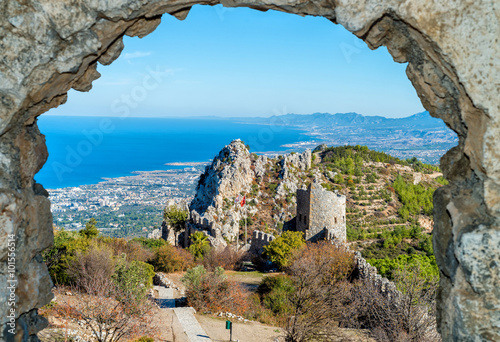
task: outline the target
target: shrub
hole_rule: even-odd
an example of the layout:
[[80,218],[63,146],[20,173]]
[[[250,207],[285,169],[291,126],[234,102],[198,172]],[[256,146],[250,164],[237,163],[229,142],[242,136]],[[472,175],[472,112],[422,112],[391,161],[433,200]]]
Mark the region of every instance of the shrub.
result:
[[88,248],[90,240],[82,237],[76,232],[65,231],[64,229],[54,233],[54,245],[50,248],[43,251],[42,256],[49,270],[49,273],[54,284],[69,285],[71,278],[68,272],[69,267],[75,258],[77,254],[85,252]]
[[79,231],[79,235],[85,238],[91,239],[96,237],[100,234],[96,226],[97,222],[96,222],[95,218],[91,218],[86,224],[84,229],[83,229]]
[[244,251],[237,251],[229,246],[225,247],[227,248],[221,249],[212,249],[207,253],[203,259],[203,264],[205,268],[209,270],[213,270],[218,267],[222,267],[226,270],[233,270],[238,269],[244,256]]
[[128,262],[124,259],[122,259],[117,262],[113,276],[113,279],[121,294],[130,300],[136,300],[146,296],[153,283],[153,278],[155,273],[152,265],[139,261]]
[[194,264],[194,258],[192,254],[181,248],[175,247],[167,244],[155,250],[153,258],[149,261],[154,267],[154,271],[161,272],[170,273],[172,272],[183,271],[190,267]]
[[294,285],[292,280],[286,274],[273,277],[265,277],[258,286],[257,293],[259,294],[262,304],[276,315],[283,315],[291,313],[291,304],[289,300],[294,290]]
[[72,283],[80,290],[85,290],[92,289],[92,292],[97,291],[104,293],[112,290],[111,280],[115,271],[115,261],[113,258],[112,250],[106,246],[100,246],[96,244],[92,244],[85,252],[80,251],[76,253],[68,268],[68,274]]
[[182,281],[186,287],[198,287],[201,281],[202,276],[206,274],[207,272],[204,266],[202,265],[198,265],[198,266],[188,269],[186,273],[181,280],[183,280]]
[[200,265],[188,271],[182,280],[186,287],[186,296],[188,305],[192,306],[197,310],[203,312],[213,312],[228,311],[237,314],[242,315],[248,307],[247,295],[243,290],[238,283],[230,281],[225,277],[223,268],[218,268],[213,272],[207,272],[204,267]]
[[410,255],[400,255],[393,259],[386,258],[384,259],[368,259],[367,261],[373,266],[377,268],[379,274],[393,281],[394,278],[394,272],[405,267],[418,267],[421,275],[425,277],[433,277],[437,279],[439,276],[439,271],[434,256],[430,256],[415,254]]
[[98,241],[102,244],[109,246],[113,252],[113,255],[117,257],[122,257],[122,255],[125,255],[128,261],[133,261],[133,260],[145,262],[152,258],[153,252],[149,249],[143,246],[139,241],[135,240],[127,240],[120,238],[102,238]]
[[143,336],[143,337],[138,338],[132,341],[133,342],[154,342],[154,338],[150,337]]
[[125,338],[135,338],[138,332],[149,334],[157,329],[151,325],[154,307],[148,298],[148,290],[151,286],[154,273],[152,266],[140,261],[134,261],[128,262],[125,254],[120,258],[114,258],[112,249],[104,244],[100,244],[95,241],[87,251],[77,253],[71,264],[69,271],[75,286],[72,290],[74,297],[70,300],[63,300],[64,304],[58,307],[64,316],[76,318],[94,334],[96,341],[105,342],[118,341]]
[[[240,227],[245,227],[245,222],[247,226],[248,227],[252,226],[254,222],[253,221],[252,217],[248,217],[240,219],[239,224]],[[251,202],[250,202],[248,203],[253,203]]]
[[304,248],[296,252],[290,262],[290,266],[286,270],[294,285],[294,289],[288,298],[290,305],[291,318],[285,329],[286,335],[286,341],[294,342],[316,340],[333,340],[338,328],[337,323],[343,312],[343,303],[349,295],[350,284],[347,279],[354,269],[354,258],[352,253],[342,246],[335,246],[328,242],[322,242],[315,244],[309,244]]
[[168,244],[168,242],[163,239],[151,239],[143,237],[137,237],[132,239],[131,238],[130,242],[136,242],[141,244],[142,246],[152,250],[156,249]]
[[301,248],[305,245],[305,241],[302,232],[284,231],[281,236],[277,238],[272,241],[268,245],[264,247],[264,254],[271,262],[275,263],[278,267],[283,268],[287,266],[289,262],[289,259],[295,251]]
[[385,294],[371,281],[357,282],[352,288],[340,321],[344,327],[370,329],[373,337],[380,341],[423,341],[427,342],[436,341],[441,341],[436,329],[435,298],[437,283],[434,279],[429,279],[421,275],[420,271],[418,267],[405,267],[395,272],[395,282],[398,289],[404,296],[394,298]]

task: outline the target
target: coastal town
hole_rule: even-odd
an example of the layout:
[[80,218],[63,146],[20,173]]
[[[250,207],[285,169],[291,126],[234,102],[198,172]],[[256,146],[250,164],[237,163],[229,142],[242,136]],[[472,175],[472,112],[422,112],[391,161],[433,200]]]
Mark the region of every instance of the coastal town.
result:
[[115,178],[105,178],[101,183],[57,189],[49,189],[54,226],[68,230],[80,230],[91,217],[96,219],[98,228],[107,235],[142,235],[153,229],[161,223],[163,210],[167,201],[172,200],[176,201],[189,200],[193,197],[198,178],[204,169],[206,163],[189,163],[177,165],[180,169],[134,172],[134,175]]

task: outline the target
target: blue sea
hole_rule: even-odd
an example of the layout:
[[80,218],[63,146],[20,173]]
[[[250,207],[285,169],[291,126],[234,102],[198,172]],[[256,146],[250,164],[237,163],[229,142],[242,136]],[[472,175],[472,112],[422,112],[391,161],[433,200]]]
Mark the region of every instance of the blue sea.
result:
[[35,177],[37,182],[43,184],[45,188],[51,189],[99,183],[103,177],[110,178],[130,175],[134,171],[148,171],[181,168],[185,166],[166,166],[165,163],[182,162],[202,162],[211,160],[225,145],[238,138],[249,144],[252,152],[283,152],[288,149],[281,145],[307,141],[312,138],[303,131],[289,127],[237,123],[235,119],[181,118],[140,118],[45,116],[40,117],[38,123],[41,131],[46,137],[49,157],[43,168]]

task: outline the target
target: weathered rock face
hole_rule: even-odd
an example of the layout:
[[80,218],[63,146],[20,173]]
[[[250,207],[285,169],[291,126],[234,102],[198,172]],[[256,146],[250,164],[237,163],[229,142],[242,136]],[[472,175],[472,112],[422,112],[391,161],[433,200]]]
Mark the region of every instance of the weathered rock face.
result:
[[[188,244],[188,236],[196,231],[205,232],[213,247],[226,247],[228,241],[235,241],[240,227],[240,222],[247,214],[249,218],[262,208],[260,202],[261,196],[268,196],[274,207],[278,207],[278,202],[288,196],[294,195],[299,186],[304,186],[305,171],[311,167],[311,152],[308,150],[302,153],[291,153],[274,158],[263,156],[251,155],[245,145],[238,139],[223,148],[201,176],[196,189],[196,193],[190,205],[190,216],[185,237],[185,245]],[[270,184],[269,174],[275,172],[279,174],[276,186],[276,193],[263,194],[257,185],[266,179],[265,184]],[[272,222],[266,222],[270,225],[284,224],[286,220],[291,219],[293,215],[282,207],[273,213]],[[243,209],[240,204],[244,195],[248,203]],[[292,197],[288,199],[294,203],[296,199]],[[252,187],[258,188],[251,191]]]
[[[223,0],[225,7],[245,6],[263,10],[274,9],[296,14],[322,16],[345,27],[374,48],[384,45],[397,62],[408,62],[407,73],[426,109],[434,116],[442,118],[459,136],[459,144],[442,158],[442,169],[450,184],[436,192],[434,244],[437,260],[441,270],[441,286],[439,300],[439,324],[444,340],[500,340],[499,290],[500,182],[500,156],[498,149],[500,130],[498,39],[500,35],[497,4],[495,0],[453,2],[448,0],[341,0],[337,1],[321,0]],[[0,278],[4,284],[7,276],[6,249],[7,234],[15,234],[17,246],[16,276],[18,280],[16,318],[48,302],[50,298],[50,280],[38,253],[52,241],[50,213],[46,193],[40,185],[34,184],[33,177],[46,160],[45,143],[36,126],[36,116],[65,102],[67,91],[72,88],[83,91],[90,90],[92,80],[97,79],[96,63],[109,64],[118,57],[123,47],[122,38],[126,35],[142,37],[154,30],[165,12],[183,19],[193,4],[215,4],[219,1],[153,0],[149,1],[123,0],[109,2],[84,0],[78,2],[37,0],[27,2],[7,0],[0,2],[0,190],[0,223],[2,234]],[[4,286],[0,291],[0,322],[4,327],[7,320],[6,291]],[[36,331],[19,329],[17,338],[21,338]]]
[[279,163],[281,168],[280,173],[280,177],[281,181],[277,188],[277,193],[278,197],[286,197],[288,193],[294,193],[297,191],[299,182],[298,176],[296,171],[307,171],[311,166],[311,150],[307,150],[301,153],[293,153],[283,156]]
[[226,198],[235,198],[242,192],[248,192],[254,175],[250,167],[251,163],[249,149],[238,139],[225,146],[213,160],[211,164],[206,167],[204,174],[201,175],[200,180],[197,186],[195,196],[190,205],[190,210],[195,210],[198,212],[206,211],[210,206],[218,208],[223,206]]
[[[190,205],[191,216],[194,222],[200,222],[203,227],[211,231],[211,236],[224,239],[231,241],[235,239],[239,229],[239,222],[241,218],[241,212],[239,203],[234,202],[242,193],[245,194],[250,191],[250,187],[255,175],[251,168],[251,164],[250,153],[244,144],[238,139],[225,146],[214,159],[211,164],[207,166],[205,171],[200,177],[195,196]],[[221,240],[215,244],[223,244]]]
[[[161,227],[159,230],[159,237],[170,243],[171,245],[176,246],[182,246],[184,242],[183,235],[181,239],[181,233],[176,231],[176,229],[170,225],[167,221],[163,220]],[[168,211],[170,207],[174,207],[181,208],[187,211],[189,211],[188,203],[183,200],[177,202],[171,199],[167,201],[164,209]],[[149,234],[148,237],[149,239]]]

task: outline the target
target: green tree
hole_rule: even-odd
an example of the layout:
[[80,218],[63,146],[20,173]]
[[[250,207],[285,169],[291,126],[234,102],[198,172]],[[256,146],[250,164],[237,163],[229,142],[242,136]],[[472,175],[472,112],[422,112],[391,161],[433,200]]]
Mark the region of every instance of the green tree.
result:
[[97,222],[96,222],[95,218],[91,218],[86,224],[84,229],[80,230],[79,233],[81,237],[91,239],[96,237],[99,235],[99,231],[96,226]]
[[295,290],[293,282],[289,276],[285,275],[281,275],[274,277],[264,277],[257,290],[260,298],[263,305],[269,309],[276,315],[286,314],[291,312],[291,307],[290,298]]
[[395,272],[406,267],[418,267],[419,273],[426,281],[431,278],[439,278],[439,272],[434,255],[429,256],[416,254],[410,255],[400,255],[396,258],[392,259],[387,258],[383,259],[366,259],[373,266],[377,268],[379,274],[393,281],[395,274]]
[[113,279],[116,285],[121,291],[119,291],[123,299],[135,301],[143,298],[147,296],[148,291],[152,286],[155,273],[152,265],[139,261],[135,261],[127,262],[125,258],[121,258],[117,263],[113,277]]
[[162,239],[155,239],[142,237],[138,237],[130,240],[131,241],[135,241],[141,244],[142,246],[147,248],[151,250],[155,250],[159,248],[168,244],[168,242]]
[[301,248],[305,245],[305,241],[302,232],[285,231],[281,236],[277,238],[270,242],[270,244],[264,247],[264,253],[270,261],[271,261],[281,268],[288,266],[289,260],[293,253]]
[[191,244],[188,249],[195,258],[197,260],[202,260],[206,254],[210,251],[210,245],[207,236],[201,232],[198,231],[193,234],[190,235],[190,238]]
[[49,270],[52,280],[56,284],[60,284],[69,285],[71,278],[68,273],[68,268],[78,253],[81,253],[86,251],[89,245],[90,240],[86,238],[82,238],[78,232],[62,230],[54,232],[54,245],[42,252],[43,258]]
[[177,246],[177,234],[185,228],[185,223],[188,216],[188,211],[181,207],[176,205],[172,205],[164,209],[164,219],[174,230],[176,235],[174,240]]

